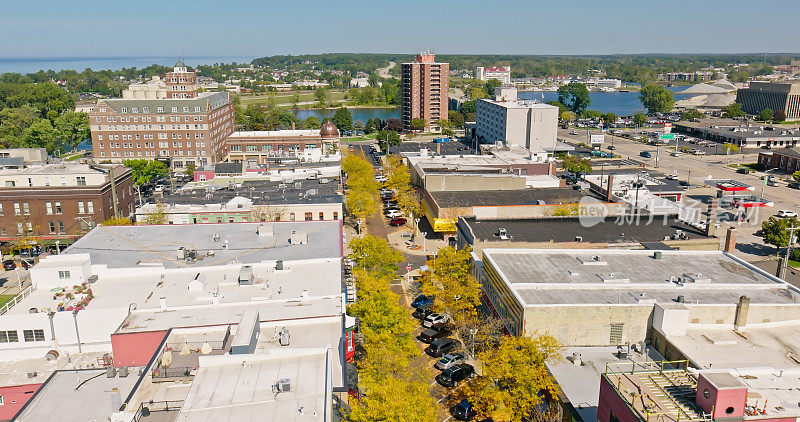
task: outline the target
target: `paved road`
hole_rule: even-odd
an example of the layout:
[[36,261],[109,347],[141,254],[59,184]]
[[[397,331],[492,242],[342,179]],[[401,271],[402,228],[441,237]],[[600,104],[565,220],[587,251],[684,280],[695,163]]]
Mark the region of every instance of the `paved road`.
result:
[[394,78],[389,72],[391,69],[395,67],[396,63],[390,61],[387,67],[377,69],[378,74],[380,77],[385,79]]

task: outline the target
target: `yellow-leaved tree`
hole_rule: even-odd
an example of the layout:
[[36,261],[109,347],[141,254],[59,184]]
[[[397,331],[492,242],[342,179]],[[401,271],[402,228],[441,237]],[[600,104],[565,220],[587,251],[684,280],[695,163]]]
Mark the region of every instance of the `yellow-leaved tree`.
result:
[[481,287],[471,272],[470,248],[459,250],[449,246],[438,250],[434,258],[427,262],[428,270],[423,273],[421,280],[421,289],[424,294],[436,296],[433,306],[433,311],[448,313],[457,326],[465,326],[469,321],[473,321],[477,314],[476,307],[480,305]]

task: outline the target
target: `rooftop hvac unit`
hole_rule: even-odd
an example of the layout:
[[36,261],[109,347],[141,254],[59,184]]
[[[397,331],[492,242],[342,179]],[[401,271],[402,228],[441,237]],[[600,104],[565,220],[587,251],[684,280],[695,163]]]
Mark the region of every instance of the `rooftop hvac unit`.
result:
[[287,328],[283,327],[280,332],[279,334],[279,338],[278,338],[280,346],[288,346],[290,343],[290,334]]
[[110,367],[106,368],[106,374],[107,378],[112,378],[116,376],[117,372],[116,368],[112,366],[108,366]]
[[301,189],[302,187],[302,183],[300,182],[295,182],[294,185],[294,189]]
[[273,393],[277,394],[278,393],[291,391],[291,380],[288,378],[282,378],[284,379],[279,379],[272,387]]
[[119,377],[124,378],[128,376],[129,374],[129,372],[128,367],[124,366],[123,366],[119,368]]

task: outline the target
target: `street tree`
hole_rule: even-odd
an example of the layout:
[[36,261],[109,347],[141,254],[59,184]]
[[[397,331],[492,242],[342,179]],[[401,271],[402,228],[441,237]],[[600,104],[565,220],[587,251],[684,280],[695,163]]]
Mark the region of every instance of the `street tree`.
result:
[[574,173],[578,175],[585,174],[592,174],[592,168],[590,160],[576,156],[572,155],[568,155],[563,159],[562,166],[566,171]]
[[558,101],[566,106],[570,110],[578,114],[582,114],[587,109],[591,102],[588,89],[584,84],[578,83],[563,85],[558,88]]
[[574,121],[576,117],[575,113],[571,111],[566,110],[560,113],[560,118],[562,122],[568,123]]
[[420,131],[424,130],[427,126],[427,122],[425,119],[421,118],[416,118],[411,120],[411,129],[413,130]]
[[606,127],[610,127],[611,125],[616,123],[618,117],[616,114],[612,113],[608,112],[610,113],[605,113],[600,116],[601,119]]
[[397,132],[390,130],[382,130],[376,135],[376,140],[380,143],[387,143],[391,146],[396,146],[400,144],[401,140],[400,136]]
[[132,172],[132,178],[135,185],[145,185],[150,183],[157,178],[164,177],[167,173],[167,167],[165,163],[153,160],[137,159],[133,159],[129,160],[124,160],[123,165],[130,168]]
[[768,121],[772,119],[774,114],[773,110],[769,108],[764,108],[759,115],[759,120],[764,121]]
[[424,294],[436,296],[433,306],[434,311],[450,314],[457,326],[462,326],[468,321],[472,320],[477,314],[477,308],[480,304],[481,287],[471,272],[471,262],[470,249],[457,249],[449,246],[438,250],[437,255],[426,263],[429,269],[423,273],[421,280],[421,289]]
[[634,124],[640,127],[644,125],[648,122],[648,118],[645,114],[641,113],[638,113],[633,116],[633,120]]
[[682,113],[680,117],[681,120],[686,120],[699,119],[703,118],[704,114],[696,109],[691,109]]
[[397,271],[401,262],[403,262],[403,255],[398,251],[392,248],[385,239],[378,238],[373,236],[368,235],[362,237],[353,239],[350,243],[350,247],[353,252],[351,256],[355,267],[361,268],[374,276],[393,276]]
[[68,146],[70,150],[74,150],[80,142],[90,137],[90,131],[88,117],[87,113],[75,112],[67,112],[57,117],[54,121],[54,125],[56,132],[56,136],[64,146]]
[[349,110],[345,107],[341,107],[336,110],[332,119],[332,123],[340,130],[348,131],[353,129],[353,124],[352,115]]
[[117,218],[112,218],[105,220],[101,225],[108,226],[133,225],[132,221],[128,218],[124,217],[115,217]]
[[453,128],[454,127],[461,127],[463,126],[465,121],[464,118],[463,114],[458,111],[452,110],[448,112],[448,117]]
[[723,112],[722,117],[727,118],[738,118],[746,116],[746,113],[742,109],[740,103],[731,103],[723,108]]
[[728,151],[732,154],[738,153],[740,151],[740,147],[739,146],[732,143],[723,143],[722,146],[722,150],[726,152]]
[[672,94],[668,89],[661,85],[657,84],[647,84],[640,90],[639,98],[642,104],[649,113],[666,113],[671,112],[674,106],[674,99]]
[[782,122],[786,120],[786,114],[784,110],[775,110],[772,119],[776,122]]
[[796,217],[788,218],[782,218],[770,217],[768,220],[763,222],[762,225],[763,238],[764,242],[780,248],[788,246],[789,242],[789,232],[786,228],[793,227],[799,227],[798,221]]
[[359,120],[356,120],[353,125],[353,129],[357,131],[363,131],[365,130],[365,126],[364,123]]
[[542,402],[541,393],[552,398],[558,394],[556,384],[548,371],[546,364],[559,358],[562,347],[551,335],[525,336],[518,337],[512,336],[503,336],[496,348],[488,348],[478,355],[483,363],[483,373],[467,384],[466,395],[475,407],[479,419],[490,418],[500,421],[515,421],[526,420],[531,416],[535,406]]

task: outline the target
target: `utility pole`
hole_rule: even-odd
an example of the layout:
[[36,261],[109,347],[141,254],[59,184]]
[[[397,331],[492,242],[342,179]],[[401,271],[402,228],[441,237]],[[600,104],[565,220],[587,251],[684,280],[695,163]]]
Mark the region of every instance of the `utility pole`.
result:
[[789,264],[788,262],[791,254],[792,246],[795,240],[794,231],[800,229],[800,226],[796,227],[790,227],[786,229],[789,231],[789,236],[787,248],[782,264],[779,264],[777,274],[778,278],[785,279],[788,269]]
[[114,170],[114,166],[112,165],[108,172],[110,178],[111,188],[112,201],[112,205],[114,216],[114,218],[119,218],[118,211],[118,202],[117,197],[116,184]]

